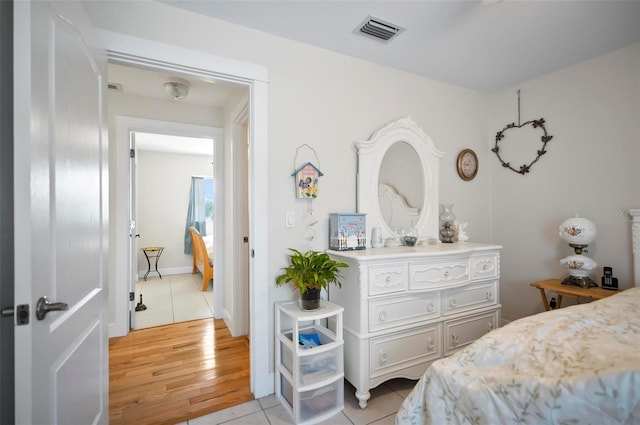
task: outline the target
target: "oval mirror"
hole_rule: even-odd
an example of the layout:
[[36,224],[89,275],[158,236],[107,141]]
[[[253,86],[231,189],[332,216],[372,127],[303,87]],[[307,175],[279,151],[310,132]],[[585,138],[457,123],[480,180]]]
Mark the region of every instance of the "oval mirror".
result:
[[[418,233],[420,243],[438,239],[439,179],[439,159],[445,154],[436,148],[432,140],[409,116],[387,124],[375,132],[368,140],[355,142],[358,154],[357,187],[357,213],[366,213],[367,233],[369,241],[372,228],[380,227],[384,240],[395,236],[394,227],[401,226],[411,226],[412,222]],[[404,215],[401,225],[397,215]],[[399,202],[400,207],[391,204]]]
[[418,222],[421,208],[424,202],[424,178],[420,161],[416,152],[411,145],[402,140],[391,145],[384,155],[380,166],[378,178],[378,203],[384,222],[397,234],[397,229],[411,227],[415,227]]

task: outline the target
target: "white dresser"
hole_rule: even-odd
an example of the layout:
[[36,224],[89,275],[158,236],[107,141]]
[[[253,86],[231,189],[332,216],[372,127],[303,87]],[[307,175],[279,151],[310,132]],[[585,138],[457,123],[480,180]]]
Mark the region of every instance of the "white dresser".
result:
[[342,270],[342,289],[332,285],[329,292],[330,301],[344,307],[344,359],[345,377],[355,388],[361,408],[365,408],[370,395],[369,390],[390,379],[399,377],[419,379],[432,361],[455,352],[499,325],[501,306],[499,302],[500,246],[470,243],[453,243],[422,246],[372,249],[357,251],[327,251],[331,257],[345,262],[350,266]]

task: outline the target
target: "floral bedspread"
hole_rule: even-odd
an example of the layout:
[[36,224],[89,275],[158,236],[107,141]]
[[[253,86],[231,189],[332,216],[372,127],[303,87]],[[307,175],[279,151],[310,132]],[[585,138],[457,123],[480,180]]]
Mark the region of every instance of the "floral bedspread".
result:
[[600,301],[554,310],[518,320],[491,332],[453,356],[434,362],[429,368],[403,403],[396,417],[396,424],[489,424],[640,424],[640,288],[632,288]]

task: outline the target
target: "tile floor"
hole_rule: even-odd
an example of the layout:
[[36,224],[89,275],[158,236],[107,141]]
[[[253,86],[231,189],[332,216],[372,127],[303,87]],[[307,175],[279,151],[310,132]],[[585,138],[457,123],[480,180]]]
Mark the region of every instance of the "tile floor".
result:
[[145,282],[142,278],[136,284],[135,293],[136,305],[140,300],[140,293],[142,293],[142,300],[147,309],[143,311],[136,311],[134,329],[140,329],[186,321],[213,317],[213,285],[209,285],[207,292],[202,292],[202,278],[200,274],[163,275],[162,279],[152,273]]
[[[395,423],[395,416],[402,402],[418,381],[403,379],[395,379],[382,384],[371,391],[372,395],[365,410],[360,409],[354,394],[354,388],[345,380],[344,405],[343,411],[320,424],[325,425],[391,425]],[[189,420],[178,425],[288,425],[294,423],[290,416],[274,395],[266,397]]]

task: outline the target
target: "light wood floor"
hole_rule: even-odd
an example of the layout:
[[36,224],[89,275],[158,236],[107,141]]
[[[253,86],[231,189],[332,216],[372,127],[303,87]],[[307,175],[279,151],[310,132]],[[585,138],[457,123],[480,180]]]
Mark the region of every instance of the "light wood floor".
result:
[[205,319],[133,331],[124,337],[110,339],[109,356],[109,414],[111,425],[128,424],[173,424],[245,402],[253,399],[250,389],[249,366],[249,343],[246,337],[233,338],[222,320]]

